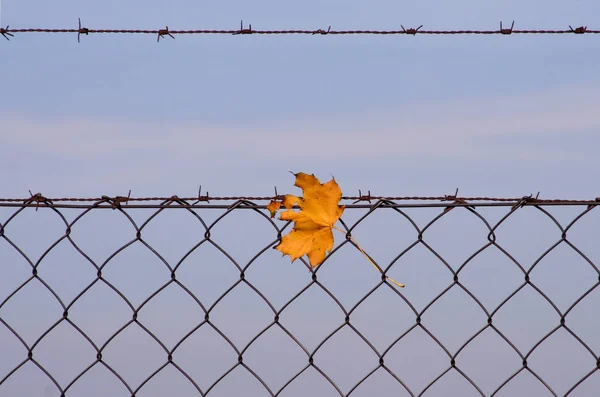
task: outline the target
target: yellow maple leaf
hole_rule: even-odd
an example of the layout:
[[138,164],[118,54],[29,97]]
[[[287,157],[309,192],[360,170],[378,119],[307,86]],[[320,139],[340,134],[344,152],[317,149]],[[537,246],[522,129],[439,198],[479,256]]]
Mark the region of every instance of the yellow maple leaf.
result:
[[[286,255],[290,255],[292,262],[306,254],[312,269],[321,264],[334,245],[333,229],[345,233],[342,229],[335,226],[344,211],[345,206],[338,205],[342,197],[341,189],[334,179],[322,185],[315,176],[300,172],[295,174],[296,180],[294,185],[301,188],[303,192],[303,197],[286,194],[281,202],[272,201],[267,207],[273,217],[278,209],[283,205],[288,210],[280,214],[280,220],[293,221],[294,226],[291,232],[282,238],[280,243],[274,248]],[[383,271],[356,242],[352,236],[347,235],[347,237],[365,257],[374,268],[383,274]],[[400,287],[404,287],[404,285],[385,275],[385,279]],[[293,211],[292,208],[297,205],[301,211]]]
[[[345,207],[339,205],[342,195],[341,189],[334,179],[322,185],[315,176],[299,172],[296,176],[295,186],[300,187],[303,191],[303,198],[291,195],[285,195],[282,205],[288,210],[280,214],[280,219],[294,222],[293,230],[287,235],[283,237],[280,244],[274,247],[285,255],[290,255],[292,262],[306,254],[310,264],[313,268],[322,263],[327,253],[331,252],[334,242],[332,229],[342,214]],[[301,211],[292,211],[293,205],[298,205]]]

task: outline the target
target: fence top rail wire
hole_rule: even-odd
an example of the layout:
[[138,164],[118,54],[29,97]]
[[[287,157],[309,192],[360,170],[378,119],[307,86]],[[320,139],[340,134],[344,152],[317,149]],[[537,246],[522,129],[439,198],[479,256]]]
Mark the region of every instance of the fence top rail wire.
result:
[[239,29],[217,30],[204,29],[198,30],[170,30],[168,26],[164,28],[148,30],[134,29],[92,29],[82,26],[80,19],[77,28],[58,29],[42,28],[24,28],[10,29],[10,25],[0,28],[0,35],[9,40],[16,33],[45,33],[49,34],[66,33],[77,33],[79,42],[81,35],[98,34],[149,34],[157,36],[157,41],[167,36],[174,39],[176,34],[194,34],[247,35],[251,34],[266,35],[288,35],[292,34],[307,35],[418,35],[492,35],[531,34],[599,34],[600,30],[589,29],[586,25],[573,28],[570,24],[568,29],[514,29],[514,21],[509,28],[504,28],[501,21],[499,29],[485,30],[468,29],[464,30],[425,30],[422,24],[416,28],[412,27],[406,28],[400,24],[401,29],[391,30],[332,30],[330,25],[327,29],[297,29],[275,30],[254,30],[251,25],[244,27],[243,20]]
[[[27,207],[84,208],[178,208],[208,208],[217,209],[230,208],[241,202],[245,203],[244,207],[266,209],[268,204],[256,204],[255,201],[264,202],[283,199],[284,195],[262,196],[219,196],[199,195],[195,197],[180,197],[176,195],[168,197],[131,197],[131,191],[128,196],[72,197],[47,198],[40,193],[33,194],[26,198],[0,198],[0,207]],[[586,205],[592,207],[600,205],[600,197],[589,199],[542,199],[537,196],[530,195],[519,197],[460,197],[456,194],[440,196],[374,196],[370,194],[364,195],[359,191],[359,196],[342,196],[342,202],[348,202],[345,208],[367,208],[380,207],[397,208],[420,207],[469,207],[504,206],[508,207],[537,206],[557,206]],[[228,201],[234,204],[211,204],[210,201]]]

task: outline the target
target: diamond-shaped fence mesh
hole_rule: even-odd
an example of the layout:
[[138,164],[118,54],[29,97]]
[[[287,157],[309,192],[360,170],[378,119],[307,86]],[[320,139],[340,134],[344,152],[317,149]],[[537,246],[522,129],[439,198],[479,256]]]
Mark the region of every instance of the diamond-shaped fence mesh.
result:
[[[349,204],[339,222],[346,233],[336,233],[336,246],[320,267],[312,269],[303,258],[293,263],[273,248],[292,225],[270,217],[264,204],[244,199],[215,204],[172,198],[161,202],[131,203],[105,197],[93,203],[59,202],[38,196],[23,202],[0,202],[0,396],[228,396],[241,395],[264,396],[595,396],[600,388],[600,238],[600,202],[546,202],[533,199],[473,202],[454,198],[447,202],[382,200]],[[407,285],[403,289],[387,280],[387,276]],[[375,270],[364,255],[368,255],[383,272]]]

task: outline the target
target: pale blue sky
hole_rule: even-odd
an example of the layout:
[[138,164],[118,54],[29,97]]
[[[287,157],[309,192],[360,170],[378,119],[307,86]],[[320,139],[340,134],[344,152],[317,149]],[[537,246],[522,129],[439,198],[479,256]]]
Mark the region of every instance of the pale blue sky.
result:
[[[21,34],[0,47],[2,58],[2,146],[7,149],[1,163],[6,195],[21,196],[30,189],[49,194],[119,194],[131,188],[136,195],[164,193],[192,194],[200,183],[213,194],[261,194],[288,183],[287,169],[335,175],[347,191],[365,189],[392,194],[443,194],[459,186],[464,194],[520,195],[540,190],[543,195],[596,196],[596,190],[583,182],[596,176],[591,150],[598,142],[598,41],[596,35],[500,36],[183,36],[157,44],[153,36],[98,35],[86,37],[78,45],[74,35]],[[491,29],[515,19],[517,28],[562,28],[593,24],[589,17],[600,12],[600,6],[592,1],[562,2],[502,1],[415,2],[373,1],[368,2],[310,1],[295,5],[271,1],[201,3],[197,2],[52,2],[3,0],[2,24],[17,27],[74,27],[79,16],[87,27],[120,28],[236,28],[242,18],[256,29],[321,28],[331,25],[337,29],[397,29],[400,24],[438,29]]]
[[[427,36],[179,36],[159,42],[151,35],[84,35],[78,45],[76,35],[21,34],[0,42],[0,197],[26,197],[29,190],[51,197],[117,195],[195,196],[199,183],[213,195],[270,195],[276,185],[280,193],[295,192],[289,170],[313,173],[325,180],[334,174],[345,194],[355,195],[359,189],[381,195],[445,195],[459,188],[461,195],[520,196],[541,191],[540,197],[593,198],[600,196],[596,153],[600,144],[599,35]],[[62,1],[2,0],[1,24],[13,28],[76,28],[78,16],[87,28],[169,29],[237,29],[241,18],[255,29],[396,29],[424,24],[425,29],[496,29],[500,20],[519,29],[562,29],[586,25],[591,29],[600,6],[596,1],[418,1],[305,1],[298,3],[270,1]],[[428,235],[428,241],[458,265],[487,240],[484,225],[464,210]],[[325,281],[349,305],[376,283],[379,276],[357,252],[348,249],[320,273]],[[269,250],[262,269],[257,263],[249,277],[280,304],[310,281],[309,273]],[[73,238],[100,261],[134,235],[115,211],[93,214]],[[525,216],[506,229],[503,242],[530,264],[561,235],[533,208]],[[384,263],[398,254],[397,243],[404,247],[416,238],[408,226],[381,213],[356,231],[355,238]],[[565,308],[582,288],[598,280],[582,265],[565,277],[560,264],[581,263],[581,258],[561,247],[538,281]],[[322,362],[345,391],[372,368],[368,351],[347,334],[332,345]],[[65,229],[54,214],[31,210],[20,216],[6,232],[37,258]],[[169,261],[175,261],[204,234],[196,222],[174,210],[147,233]],[[68,246],[40,266],[40,272],[72,299],[93,275],[92,267]],[[436,261],[420,251],[405,262],[420,264],[392,275],[408,284],[406,295],[419,306],[449,282]],[[164,282],[155,257],[146,261],[147,251],[136,247],[115,262],[134,266],[122,275],[113,263],[114,276],[136,301]],[[325,295],[314,292],[303,305],[290,309],[289,323],[306,333],[310,345],[340,323]],[[553,347],[534,359],[541,365],[563,355],[562,367],[548,367],[543,375],[556,378],[559,393],[589,369],[589,356],[562,334]],[[362,330],[383,345],[414,320],[405,308],[385,302],[367,306]],[[272,228],[248,214],[248,220],[262,224],[250,238],[240,233],[247,216],[240,213],[240,220],[225,222],[214,238],[245,260],[275,239]],[[47,294],[32,287],[29,299],[24,295],[0,314],[20,323],[22,332],[32,335],[56,319],[54,303],[35,304]],[[90,360],[79,353],[91,348],[66,330],[40,351],[64,380]],[[149,343],[133,332],[106,354],[136,381],[155,368]],[[174,290],[145,317],[169,341],[179,339],[197,305],[184,306]],[[121,303],[100,292],[86,303],[95,309],[72,314],[102,338],[131,315]],[[491,391],[503,376],[483,371],[490,349],[505,379],[520,363],[495,339],[471,348],[475,359],[462,363]],[[191,343],[184,360],[199,379],[213,379],[231,360],[208,335]],[[214,319],[246,343],[237,321],[255,333],[271,314],[251,310],[255,297],[240,292]],[[466,283],[495,304],[510,288],[491,291],[486,285],[515,285],[516,275],[504,272],[505,258],[494,253],[480,266],[500,273],[465,273]],[[193,291],[209,300],[237,277],[220,255],[206,253],[213,266],[181,267],[191,280],[216,280]],[[293,370],[271,363],[300,353],[279,333],[272,342],[257,346],[256,365],[278,386]],[[524,325],[530,312],[517,304],[505,314],[506,326],[526,345],[555,322]],[[441,370],[430,362],[440,351],[410,350],[416,391]],[[464,331],[449,326],[450,298],[428,321],[455,347],[466,338]],[[583,250],[599,263],[600,253],[592,235],[597,235],[598,217],[594,212],[574,233]],[[0,257],[19,264],[0,283],[0,299],[29,273],[22,261],[6,244],[0,247]],[[13,383],[0,389],[0,397],[10,397],[27,386],[33,395],[55,396],[57,391],[38,379],[27,384]],[[597,350],[598,321],[587,320],[580,312],[579,330]],[[105,392],[124,391],[106,373],[85,380],[82,385],[102,384]],[[458,324],[481,324],[481,313],[476,310],[453,317]],[[386,379],[372,383],[371,393],[400,392]],[[315,376],[289,396],[313,386],[326,395],[332,391]],[[11,360],[23,356],[3,328],[0,341],[11,341]],[[215,395],[234,395],[247,386],[242,373],[237,389],[215,391]],[[569,221],[581,208],[552,210]],[[528,395],[547,395],[524,380]],[[17,314],[25,307],[37,314],[23,321]],[[421,224],[434,217],[437,210],[421,213]],[[131,357],[144,357],[144,368],[133,366]],[[398,368],[411,369],[398,351]],[[506,209],[486,211],[496,221]],[[0,362],[0,378],[11,364]],[[135,276],[137,270],[147,275],[142,283]],[[90,274],[73,275],[83,265]],[[123,346],[138,350],[128,358]],[[307,324],[326,324],[324,332]],[[180,231],[165,237],[167,227]],[[11,211],[1,210],[0,223]],[[214,220],[218,213],[202,214]],[[153,393],[165,393],[159,384]]]

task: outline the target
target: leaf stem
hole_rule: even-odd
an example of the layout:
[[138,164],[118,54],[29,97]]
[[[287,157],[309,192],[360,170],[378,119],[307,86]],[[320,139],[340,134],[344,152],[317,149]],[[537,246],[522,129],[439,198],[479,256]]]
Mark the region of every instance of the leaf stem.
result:
[[[350,239],[354,244],[367,259],[375,269],[376,269],[382,274],[383,274],[383,270],[377,265],[374,262],[366,253],[360,246],[352,236],[350,234]],[[404,288],[405,286],[406,285],[400,283],[386,275],[386,279],[388,280],[399,287]],[[347,235],[349,235],[345,231],[341,229],[334,225],[333,228],[334,229],[338,231]]]

